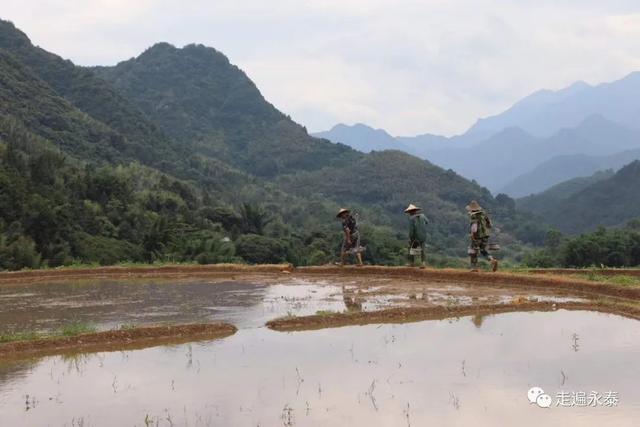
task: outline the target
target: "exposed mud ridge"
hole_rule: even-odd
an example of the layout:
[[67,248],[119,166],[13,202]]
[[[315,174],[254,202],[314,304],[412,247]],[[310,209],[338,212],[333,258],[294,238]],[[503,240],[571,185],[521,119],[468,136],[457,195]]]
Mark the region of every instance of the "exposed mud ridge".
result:
[[[401,278],[422,279],[439,282],[455,282],[467,284],[479,283],[484,285],[501,287],[508,286],[512,287],[517,286],[550,290],[562,290],[576,295],[593,296],[604,296],[640,300],[640,287],[629,287],[574,278],[570,274],[588,272],[584,270],[534,270],[529,274],[499,272],[495,273],[472,273],[466,270],[454,269],[445,269],[373,266],[353,267],[320,266],[295,268],[289,264],[252,266],[236,264],[218,264],[214,265],[186,265],[80,268],[67,268],[0,273],[0,285],[5,284],[28,283],[69,279],[85,279],[108,278],[123,279],[161,277],[172,278],[206,277],[235,278],[235,275],[258,275],[277,278],[281,274],[300,276],[318,276],[359,277],[374,276],[380,278]],[[640,274],[640,270],[595,270],[600,274]]]
[[188,342],[228,337],[236,333],[237,328],[231,324],[221,323],[214,323],[210,324],[194,324],[140,327],[83,334],[71,337],[55,337],[24,341],[9,342],[0,344],[0,358],[8,358],[27,355],[41,355],[75,352],[88,352],[134,350],[162,345],[178,344]]
[[573,294],[591,296],[605,296],[637,300],[640,299],[640,288],[625,287],[612,284],[595,282],[568,277],[564,277],[497,272],[493,273],[484,272],[476,273],[458,269],[421,269],[405,267],[383,267],[375,266],[353,267],[323,267],[302,267],[295,270],[295,274],[322,275],[338,275],[342,276],[353,275],[374,275],[378,277],[410,277],[416,279],[422,278],[436,281],[466,283],[480,283],[488,285],[503,285],[521,286],[551,290],[566,290]]
[[640,276],[640,269],[635,268],[631,269],[617,269],[613,268],[595,269],[570,269],[566,268],[564,269],[532,269],[528,270],[529,273],[536,274],[562,275],[583,274],[587,274],[591,273],[604,276],[616,276],[620,275],[629,276]]
[[182,265],[121,267],[117,266],[90,268],[63,268],[9,272],[0,272],[0,283],[13,283],[43,281],[55,279],[96,278],[169,277],[222,275],[227,275],[235,273],[287,273],[293,271],[293,266],[289,264],[259,265],[252,266],[237,264],[217,264],[213,265]]
[[319,315],[275,319],[266,323],[267,327],[273,330],[287,332],[313,330],[357,325],[419,322],[427,320],[438,320],[468,316],[485,316],[512,312],[555,311],[559,309],[594,311],[619,315],[633,319],[640,320],[640,309],[616,304],[589,302],[554,303],[550,302],[526,302],[524,303],[498,304],[482,304],[467,306],[460,306],[446,307],[442,306],[422,307],[394,308],[377,311],[365,312],[324,313]]

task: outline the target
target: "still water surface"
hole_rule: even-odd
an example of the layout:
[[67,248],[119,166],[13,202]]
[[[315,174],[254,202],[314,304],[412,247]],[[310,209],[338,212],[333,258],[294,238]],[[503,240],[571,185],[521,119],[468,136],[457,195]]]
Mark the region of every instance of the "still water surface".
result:
[[[0,426],[142,426],[147,425],[230,426],[499,426],[508,425],[531,426],[634,426],[640,419],[640,322],[613,315],[562,311],[538,313],[511,313],[481,318],[466,317],[455,320],[429,321],[409,324],[356,326],[307,332],[283,333],[260,327],[241,328],[236,335],[221,340],[133,351],[50,357],[24,361],[0,362]],[[555,407],[557,392],[618,392],[618,407]],[[531,386],[541,386],[553,399],[553,406],[545,410],[529,403],[526,394]]]

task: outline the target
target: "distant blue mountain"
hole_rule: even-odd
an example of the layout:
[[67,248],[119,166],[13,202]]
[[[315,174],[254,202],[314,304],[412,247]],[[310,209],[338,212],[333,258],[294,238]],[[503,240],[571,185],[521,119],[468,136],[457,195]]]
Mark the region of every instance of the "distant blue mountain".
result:
[[[316,134],[335,142],[342,142],[361,151],[399,149],[426,159],[444,168],[451,169],[468,178],[474,179],[494,192],[503,190],[517,196],[529,194],[532,190],[540,191],[560,181],[595,172],[592,167],[561,167],[556,176],[545,168],[520,180],[516,178],[533,171],[542,164],[558,156],[573,156],[575,162],[585,161],[594,156],[609,156],[628,150],[640,149],[640,72],[634,72],[622,79],[593,86],[583,82],[578,82],[558,91],[542,90],[524,98],[502,113],[479,120],[465,133],[451,138],[428,134],[411,137],[393,137],[383,130],[376,130],[362,124],[351,126],[338,125],[330,131]],[[618,162],[606,167],[619,167]],[[538,175],[544,170],[548,175]],[[541,179],[531,180],[535,175]]]
[[607,156],[590,156],[582,154],[556,156],[542,163],[532,170],[518,177],[502,188],[501,192],[517,198],[540,193],[557,184],[580,177],[587,177],[599,171],[609,170],[616,171],[631,161],[640,159],[640,149],[633,149]]
[[537,137],[548,137],[562,129],[575,127],[588,116],[599,115],[610,121],[631,129],[640,130],[640,104],[637,99],[640,94],[640,72],[634,72],[619,80],[609,83],[603,83],[593,87],[583,82],[578,82],[564,89],[557,91],[541,90],[523,99],[504,112],[487,118],[481,119],[468,130],[466,134],[475,134],[486,135],[497,132],[507,127],[516,126]]
[[330,141],[347,145],[359,151],[366,153],[373,151],[378,151],[392,149],[405,150],[402,144],[384,130],[380,129],[376,129],[360,123],[357,123],[351,126],[343,124],[337,124],[331,130],[315,133],[313,136],[330,140]]

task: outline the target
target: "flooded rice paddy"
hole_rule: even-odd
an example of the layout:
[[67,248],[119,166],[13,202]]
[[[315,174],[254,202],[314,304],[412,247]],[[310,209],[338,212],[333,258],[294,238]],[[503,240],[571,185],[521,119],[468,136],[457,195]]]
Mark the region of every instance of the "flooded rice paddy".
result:
[[[149,281],[131,283],[107,281],[10,286],[0,288],[0,319],[2,327],[11,330],[32,325],[44,330],[77,318],[108,328],[126,323],[180,322],[222,320],[236,324],[240,331],[225,339],[128,351],[92,353],[0,361],[0,425],[5,426],[351,426],[498,425],[549,426],[613,424],[617,426],[636,425],[640,415],[640,322],[619,316],[581,311],[564,311],[476,316],[405,324],[353,326],[304,332],[281,333],[263,327],[264,322],[277,316],[314,314],[319,311],[372,310],[400,304],[445,304],[453,298],[461,303],[487,298],[497,302],[517,293],[438,283],[412,292],[397,284],[383,290],[384,283],[370,283],[365,292],[358,283],[290,279],[279,282],[257,281],[250,283],[193,281],[173,284]],[[599,393],[597,405],[556,405],[562,393]],[[527,400],[527,391],[534,386],[541,387],[552,399],[551,408],[541,408]],[[615,392],[616,405],[604,400],[607,392]],[[568,298],[541,294],[534,298]]]
[[302,316],[322,312],[352,310],[370,311],[393,306],[440,305],[460,305],[491,302],[507,303],[517,298],[560,301],[580,301],[580,298],[551,294],[538,294],[516,289],[495,289],[481,285],[465,286],[443,283],[417,283],[387,279],[370,279],[363,282],[351,280],[293,278],[276,280],[257,277],[253,279],[230,280],[194,279],[175,281],[163,279],[119,280],[108,279],[65,281],[0,286],[0,333],[28,331],[44,332],[53,330],[71,322],[87,322],[101,329],[110,329],[128,325],[222,321],[231,323],[240,328],[263,326],[266,321],[281,316]]

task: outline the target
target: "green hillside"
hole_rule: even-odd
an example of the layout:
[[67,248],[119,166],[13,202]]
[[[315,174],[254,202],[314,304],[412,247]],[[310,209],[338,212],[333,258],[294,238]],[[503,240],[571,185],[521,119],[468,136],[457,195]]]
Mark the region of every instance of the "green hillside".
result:
[[580,192],[595,183],[612,177],[615,173],[611,170],[607,170],[597,172],[591,176],[574,178],[555,185],[540,193],[517,199],[517,209],[539,215],[543,215],[550,210],[555,208],[559,203]]
[[91,72],[40,48],[33,46],[27,36],[8,21],[0,20],[0,49],[11,54],[14,58],[28,68],[34,75],[45,83],[59,96],[95,120],[100,122],[119,134],[113,139],[120,139],[119,144],[127,144],[126,157],[133,157],[145,163],[157,163],[161,157],[172,155],[169,141],[159,129],[145,118],[143,114],[121,95],[110,85]]
[[47,139],[69,154],[91,160],[113,162],[133,155],[133,148],[126,139],[103,124],[93,119],[60,97],[51,87],[36,77],[30,69],[19,62],[10,54],[0,48],[0,112],[3,117],[11,117],[24,124],[31,132]]
[[431,220],[430,243],[441,255],[465,256],[467,241],[465,205],[470,199],[480,199],[497,221],[500,239],[519,252],[519,240],[535,242],[543,232],[518,216],[513,200],[503,196],[494,199],[485,188],[417,158],[398,152],[359,153],[347,147],[315,138],[267,102],[245,74],[214,49],[193,45],[178,49],[164,43],[154,46],[139,57],[110,68],[84,69],[32,45],[26,36],[9,23],[0,20],[0,214],[0,268],[52,266],[74,262],[177,261],[218,262],[227,260],[316,264],[334,261],[340,239],[340,227],[334,216],[339,206],[351,206],[360,213],[368,263],[395,264],[405,261],[406,219],[402,210],[410,202],[422,204]]
[[310,137],[304,128],[295,123],[265,100],[252,81],[220,52],[201,45],[191,45],[178,49],[166,43],[158,43],[136,58],[120,63],[114,67],[101,67],[94,69],[118,89],[171,137],[193,150],[204,155],[221,159],[254,175],[268,177],[296,170],[313,170],[328,165],[343,166],[362,155],[347,147]]
[[554,226],[564,233],[576,234],[594,230],[601,226],[620,226],[635,218],[640,216],[640,193],[637,188],[640,184],[640,161],[634,161],[606,179],[599,179],[568,197],[548,204],[538,206],[537,214],[543,217],[545,221]]

